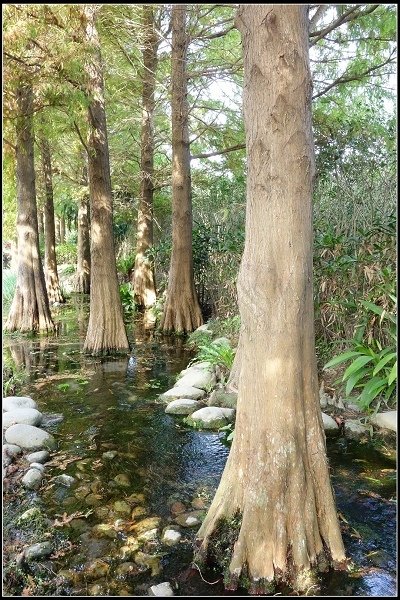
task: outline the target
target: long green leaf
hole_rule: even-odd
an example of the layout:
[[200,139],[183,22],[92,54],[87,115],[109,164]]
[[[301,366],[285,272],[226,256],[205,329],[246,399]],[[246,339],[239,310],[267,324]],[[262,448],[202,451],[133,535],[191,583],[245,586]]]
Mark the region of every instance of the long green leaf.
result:
[[364,407],[368,407],[371,403],[374,398],[386,387],[387,383],[386,379],[380,379],[374,378],[368,382],[364,388],[362,393],[360,396],[360,404]]
[[388,384],[391,385],[396,379],[397,381],[397,359],[395,363],[393,366],[388,379]]
[[376,366],[373,372],[373,376],[374,376],[391,360],[397,356],[397,352],[393,352],[389,354],[387,354],[381,359]]
[[349,351],[349,352],[344,353],[337,356],[330,360],[323,368],[323,370],[330,368],[348,360],[350,358],[361,355],[360,354],[360,352],[353,351]]
[[344,381],[353,373],[357,371],[367,364],[369,362],[373,360],[372,356],[367,356],[363,355],[365,356],[359,356],[346,370],[343,376],[343,381]]
[[358,382],[361,379],[369,372],[369,369],[363,369],[359,371],[356,371],[358,372],[352,374],[348,379],[346,386],[346,396],[349,396],[354,387]]

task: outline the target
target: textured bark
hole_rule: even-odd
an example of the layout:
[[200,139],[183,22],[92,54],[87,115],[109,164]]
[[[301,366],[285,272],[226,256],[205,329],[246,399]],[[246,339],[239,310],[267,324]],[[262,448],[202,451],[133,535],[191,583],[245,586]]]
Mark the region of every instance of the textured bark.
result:
[[91,206],[91,272],[90,295],[90,315],[84,351],[93,354],[109,354],[130,349],[123,320],[123,312],[119,293],[112,223],[113,213],[108,144],[104,96],[104,85],[99,41],[96,26],[96,13],[99,5],[84,5],[83,14],[87,45],[93,51],[86,65],[88,93],[89,100],[88,115],[90,130],[88,142],[88,171]]
[[134,297],[136,302],[140,307],[149,308],[155,304],[156,296],[154,269],[152,262],[147,258],[146,253],[153,245],[153,182],[154,160],[154,114],[155,102],[154,98],[156,82],[157,54],[159,41],[154,22],[154,7],[150,5],[143,5],[143,25],[145,33],[144,47],[142,52],[143,62],[142,115],[141,144],[141,178],[137,225],[137,242],[135,263],[133,277]]
[[[286,581],[299,591],[311,587],[313,570],[324,570],[329,564],[342,568],[346,562],[329,474],[319,399],[314,340],[312,273],[312,182],[314,171],[314,158],[311,119],[311,80],[309,71],[307,9],[306,5],[241,5],[238,11],[238,25],[241,32],[244,54],[244,113],[248,167],[245,247],[238,280],[238,292],[241,321],[241,356],[235,436],[221,482],[209,511],[198,533],[201,548],[199,554],[218,561],[226,568],[225,586],[233,590],[240,583],[255,593],[267,593],[275,581]],[[227,553],[227,563],[217,557],[222,545]]]
[[167,296],[161,326],[164,332],[191,332],[202,324],[203,320],[195,289],[193,273],[191,187],[187,89],[186,60],[188,41],[185,29],[186,11],[186,5],[172,5],[172,162],[172,202],[173,206],[172,225],[172,249]]
[[[75,284],[75,291],[80,293],[89,294],[90,292],[90,275],[91,267],[90,246],[89,223],[89,207],[88,198],[84,196],[80,200],[78,212],[78,221],[77,225],[78,231],[77,262],[77,270]],[[88,186],[87,175],[87,169],[85,164],[82,180],[82,186]]]
[[46,287],[50,304],[59,303],[64,303],[64,299],[60,287],[57,269],[57,262],[55,248],[56,244],[55,237],[54,203],[53,198],[53,192],[52,169],[50,149],[48,141],[42,137],[41,142],[41,149],[42,165],[45,188],[45,266],[44,264],[45,273]]
[[39,239],[37,213],[34,161],[34,149],[32,127],[33,93],[31,82],[21,81],[16,93],[18,116],[16,120],[16,168],[17,190],[17,225],[18,247],[18,265],[16,289],[8,318],[5,327],[6,331],[34,332],[41,331],[49,332],[54,330],[46,289],[43,268],[39,252]]

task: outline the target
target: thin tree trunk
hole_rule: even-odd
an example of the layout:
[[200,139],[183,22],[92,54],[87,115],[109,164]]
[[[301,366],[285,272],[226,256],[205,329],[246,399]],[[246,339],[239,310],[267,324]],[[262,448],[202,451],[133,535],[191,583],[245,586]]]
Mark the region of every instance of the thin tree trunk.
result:
[[[80,200],[78,212],[78,234],[77,257],[77,269],[75,287],[75,291],[80,293],[89,294],[90,292],[90,273],[91,269],[90,246],[89,223],[89,205],[87,196],[83,196]],[[88,186],[87,175],[87,169],[85,164],[82,182],[82,186]]]
[[172,250],[167,295],[161,326],[164,332],[191,332],[203,323],[201,311],[195,289],[193,272],[192,231],[191,176],[190,171],[190,152],[189,141],[186,61],[188,41],[185,28],[186,14],[186,5],[172,5],[172,162],[172,192],[173,214]]
[[56,245],[60,244],[60,218],[55,213],[55,233]]
[[99,5],[84,5],[83,14],[85,19],[87,44],[93,51],[90,61],[86,65],[88,80],[88,93],[89,99],[88,116],[90,127],[88,143],[88,170],[91,205],[91,272],[90,295],[90,315],[87,334],[83,351],[93,354],[109,354],[130,349],[123,320],[123,314],[118,285],[113,232],[113,211],[104,94],[104,87],[100,47],[96,25],[96,15]]
[[141,307],[148,308],[154,305],[156,301],[156,294],[154,268],[151,260],[146,256],[146,252],[153,246],[153,182],[154,160],[154,114],[155,102],[154,98],[156,83],[157,53],[159,41],[154,22],[154,7],[150,5],[143,5],[143,25],[145,32],[144,47],[142,52],[143,60],[142,118],[141,143],[141,179],[137,226],[137,240],[135,264],[133,276],[135,302]]
[[16,289],[8,318],[5,327],[6,331],[34,332],[41,331],[49,332],[54,330],[46,289],[42,263],[39,252],[39,240],[37,212],[34,161],[34,149],[32,127],[33,93],[31,82],[21,81],[16,94],[17,100],[18,116],[16,120],[16,158],[17,204],[18,211],[17,222],[18,248],[18,265]]
[[307,7],[303,5],[241,5],[238,12],[238,25],[242,35],[244,55],[244,115],[248,158],[246,240],[238,281],[239,306],[242,324],[241,354],[236,425],[233,443],[221,481],[210,509],[198,533],[202,544],[199,554],[225,569],[225,585],[229,590],[243,584],[253,593],[270,593],[275,582],[285,581],[301,592],[315,584],[314,570],[325,570],[329,564],[343,569],[345,557],[329,473],[319,399],[315,352],[312,277],[312,186],[314,159],[311,119],[311,80],[309,68]]
[[41,139],[41,148],[42,164],[45,188],[45,240],[45,275],[47,292],[50,304],[65,302],[60,287],[57,269],[57,262],[55,248],[55,232],[54,209],[53,192],[52,169],[50,149],[47,139]]
[[60,226],[59,233],[59,242],[60,244],[64,244],[65,240],[65,233],[66,229],[65,218],[63,215],[59,218],[59,228]]
[[43,208],[39,207],[41,208],[38,207],[38,225],[39,239],[44,237],[44,212]]

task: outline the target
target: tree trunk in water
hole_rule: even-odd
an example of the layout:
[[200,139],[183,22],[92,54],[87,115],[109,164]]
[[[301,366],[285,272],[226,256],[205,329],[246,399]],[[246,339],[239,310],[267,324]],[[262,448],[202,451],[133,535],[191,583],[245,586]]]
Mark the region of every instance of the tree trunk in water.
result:
[[[80,293],[89,294],[90,292],[90,273],[91,269],[90,246],[89,223],[89,211],[88,198],[84,196],[80,200],[78,212],[78,235],[77,258],[77,269],[75,287],[75,291]],[[82,181],[82,185],[87,186],[87,169],[85,165]]]
[[140,197],[138,212],[137,231],[137,240],[135,264],[133,276],[134,294],[136,303],[141,307],[148,308],[154,305],[156,301],[156,294],[153,262],[146,257],[146,253],[153,245],[153,182],[154,160],[154,109],[155,105],[154,96],[156,83],[157,53],[159,41],[154,22],[154,7],[150,5],[143,5],[143,26],[145,30],[144,48],[142,52],[143,62],[142,119],[141,142],[141,174]]
[[270,593],[274,582],[284,581],[302,592],[314,583],[314,572],[332,566],[345,568],[345,556],[329,474],[325,439],[319,402],[314,340],[312,273],[312,186],[314,159],[311,120],[311,81],[309,68],[307,7],[303,5],[241,5],[238,11],[238,22],[244,50],[244,114],[248,160],[246,238],[238,281],[238,292],[241,321],[241,355],[235,435],[224,473],[210,509],[198,533],[201,544],[199,556],[220,564],[225,570],[225,586],[234,590],[240,582],[253,593]]
[[54,210],[53,193],[52,170],[50,148],[47,140],[42,138],[41,143],[42,164],[45,187],[45,194],[46,200],[44,210],[45,208],[45,275],[47,292],[50,304],[65,302],[60,287],[57,269],[57,262],[55,248],[55,229]]
[[164,332],[191,332],[202,324],[203,320],[194,285],[193,268],[192,237],[192,215],[191,192],[190,157],[188,122],[187,80],[186,63],[188,40],[185,29],[186,11],[186,5],[172,5],[172,162],[172,192],[173,214],[172,250],[167,295],[161,326]]
[[16,289],[8,318],[5,327],[5,331],[35,332],[40,331],[50,332],[54,330],[54,324],[51,316],[45,283],[43,268],[39,252],[39,240],[37,212],[34,162],[34,147],[32,129],[33,93],[31,82],[22,81],[17,91],[17,98],[18,116],[16,122],[16,168],[18,213],[17,222],[18,248],[18,265]]
[[88,170],[91,205],[91,271],[90,294],[90,315],[84,351],[93,354],[109,354],[130,349],[123,320],[122,304],[120,299],[116,265],[113,232],[113,211],[104,95],[104,87],[100,47],[96,25],[96,13],[99,5],[84,5],[83,14],[85,20],[87,45],[94,50],[87,65],[89,106],[88,115],[90,130],[88,142]]
[[65,232],[66,228],[65,221],[65,217],[62,215],[59,220],[59,234],[60,244],[64,244],[65,240]]

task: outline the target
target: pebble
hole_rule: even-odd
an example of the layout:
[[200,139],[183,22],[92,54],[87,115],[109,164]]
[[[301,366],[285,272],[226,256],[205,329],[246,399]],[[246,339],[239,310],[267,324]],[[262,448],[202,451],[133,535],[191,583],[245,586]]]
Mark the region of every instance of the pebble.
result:
[[164,533],[161,541],[168,545],[173,545],[177,543],[178,543],[182,536],[181,536],[180,532],[177,531],[172,529],[166,529]]
[[35,490],[39,488],[42,482],[43,474],[37,469],[29,469],[22,479],[21,482],[26,488]]
[[149,590],[149,595],[154,596],[167,597],[174,596],[174,592],[173,591],[170,583],[168,582],[164,582],[157,585],[151,586]]
[[37,543],[30,546],[25,550],[25,556],[26,560],[37,560],[51,554],[53,550],[51,542],[40,542],[42,543]]
[[50,457],[50,455],[48,451],[44,450],[36,452],[32,453],[31,453],[26,456],[26,458],[31,464],[32,462],[39,463],[44,463],[48,461]]

